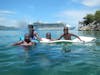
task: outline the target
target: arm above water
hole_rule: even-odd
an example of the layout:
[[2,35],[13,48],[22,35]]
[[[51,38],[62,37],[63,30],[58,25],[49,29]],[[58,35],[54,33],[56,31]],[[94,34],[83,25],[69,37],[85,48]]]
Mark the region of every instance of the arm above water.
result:
[[39,37],[38,33],[35,33],[35,37],[40,41],[43,40]]
[[80,39],[80,37],[74,34],[71,34],[71,36],[77,37],[80,41],[84,41]]
[[19,44],[22,46],[29,46],[36,45],[36,43],[32,42],[28,43]]
[[63,36],[62,34],[57,40],[60,40]]
[[13,44],[12,46],[15,46],[20,45],[24,42],[23,41],[19,41],[19,42]]

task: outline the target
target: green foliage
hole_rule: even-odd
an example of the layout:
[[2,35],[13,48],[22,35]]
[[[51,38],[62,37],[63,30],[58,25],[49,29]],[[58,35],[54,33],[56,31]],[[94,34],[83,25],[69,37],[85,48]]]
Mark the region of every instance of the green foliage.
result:
[[98,22],[100,25],[100,10],[96,11],[97,12],[93,15],[94,14],[88,14],[82,19],[84,19],[83,24],[86,25],[87,25],[95,21],[96,21],[96,25]]
[[100,23],[100,10],[99,10],[97,11],[96,11],[95,15],[95,19],[97,23]]
[[94,20],[94,15],[90,14],[87,14],[85,18],[84,16],[84,22],[87,26],[90,22],[91,24]]

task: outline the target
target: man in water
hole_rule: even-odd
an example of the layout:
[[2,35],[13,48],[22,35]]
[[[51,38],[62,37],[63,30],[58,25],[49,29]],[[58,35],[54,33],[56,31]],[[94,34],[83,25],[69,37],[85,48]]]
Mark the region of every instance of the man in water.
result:
[[21,45],[25,47],[31,46],[36,44],[33,42],[31,42],[29,34],[25,34],[24,36],[24,40],[18,42],[12,45],[14,46],[19,45]]
[[75,36],[76,37],[81,41],[82,41],[78,36],[70,33],[69,34],[68,27],[64,27],[63,32],[64,32],[58,39],[59,41],[62,37],[63,38],[66,40],[71,40],[71,36]]

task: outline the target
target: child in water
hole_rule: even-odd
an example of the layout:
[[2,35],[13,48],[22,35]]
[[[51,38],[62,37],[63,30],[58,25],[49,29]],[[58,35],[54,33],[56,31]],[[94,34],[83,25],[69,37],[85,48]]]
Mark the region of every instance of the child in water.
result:
[[46,34],[46,39],[47,39],[51,41],[55,40],[51,38],[51,33],[49,32],[47,33]]
[[55,40],[51,38],[51,33],[49,32],[47,33],[46,34],[46,38],[41,38],[41,41],[53,41]]

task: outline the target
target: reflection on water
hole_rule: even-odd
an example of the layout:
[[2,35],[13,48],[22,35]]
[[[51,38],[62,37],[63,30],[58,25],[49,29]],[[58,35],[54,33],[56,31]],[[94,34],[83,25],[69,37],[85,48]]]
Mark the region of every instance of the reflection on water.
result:
[[[36,75],[84,75],[85,72],[85,75],[100,75],[100,39],[100,35],[99,31],[79,31],[78,34],[79,35],[89,36],[97,38],[95,43],[86,43],[78,44],[80,43],[66,44],[38,44],[35,46],[33,46],[26,50],[23,47],[19,46],[11,46],[11,44],[19,40],[19,36],[24,33],[20,31],[0,31],[0,39],[0,75],[29,75],[29,73],[33,75],[33,74]],[[51,32],[53,38],[58,38],[62,31],[38,31],[36,32],[41,33],[40,36],[45,37],[45,33],[47,32]],[[72,31],[70,31],[74,33],[76,32]],[[55,36],[56,35],[58,36]]]

